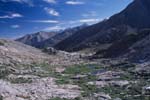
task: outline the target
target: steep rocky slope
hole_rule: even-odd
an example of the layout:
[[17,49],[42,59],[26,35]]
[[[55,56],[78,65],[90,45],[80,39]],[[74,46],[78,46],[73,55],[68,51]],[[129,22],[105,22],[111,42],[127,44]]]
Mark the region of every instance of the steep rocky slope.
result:
[[149,53],[150,54],[149,48],[148,44],[149,46],[149,42],[150,30],[148,29],[143,29],[141,30],[136,33],[131,33],[127,35],[123,38],[113,43],[109,48],[105,50],[101,50],[97,52],[94,56],[94,57],[103,58],[103,57],[106,58],[120,58],[120,59],[124,58],[129,61],[138,63],[142,63],[150,61],[150,57]]
[[0,64],[15,64],[13,65],[20,64],[27,64],[36,62],[40,61],[41,62],[49,58],[48,57],[48,56],[40,51],[41,50],[38,50],[34,48],[21,43],[10,40],[2,39],[0,39]]
[[101,46],[101,44],[110,44],[120,39],[125,37],[127,33],[132,33],[137,31],[143,28],[149,28],[150,26],[150,22],[149,18],[150,12],[150,1],[148,0],[134,0],[126,9],[115,15],[111,17],[107,20],[105,20],[101,22],[83,29],[75,33],[75,34],[61,42],[58,45],[54,46],[58,49],[69,51],[76,51],[87,48],[90,48],[94,46]]
[[[123,38],[115,42],[106,50],[97,52],[96,55],[103,54],[105,58],[106,57],[111,57],[113,58],[121,56],[125,54],[129,54],[130,56],[134,56],[128,53],[131,53],[136,52],[140,50],[140,48],[138,48],[138,46],[142,46],[143,48],[147,48],[148,45],[147,45],[148,39],[146,38],[148,38],[150,34],[150,30],[148,29],[143,29],[141,30],[136,33],[132,33],[128,34]],[[145,51],[141,51],[141,53],[137,54],[137,56],[141,57],[142,60],[141,54],[142,52],[144,53]],[[135,44],[137,47],[133,47]],[[139,42],[142,44],[137,43]],[[147,42],[143,42],[146,41],[147,41]]]
[[148,35],[144,38],[137,42],[133,45],[130,47],[130,52],[125,54],[125,56],[131,60],[132,61],[138,62],[137,61],[141,63],[150,61],[150,45],[149,47],[150,43],[150,33],[149,31],[149,35]]

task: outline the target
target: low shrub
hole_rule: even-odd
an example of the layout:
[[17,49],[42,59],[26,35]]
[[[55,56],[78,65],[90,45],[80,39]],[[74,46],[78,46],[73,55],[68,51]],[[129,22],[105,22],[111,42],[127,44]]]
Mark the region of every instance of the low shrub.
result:
[[1,40],[0,42],[0,46],[4,46],[4,44]]

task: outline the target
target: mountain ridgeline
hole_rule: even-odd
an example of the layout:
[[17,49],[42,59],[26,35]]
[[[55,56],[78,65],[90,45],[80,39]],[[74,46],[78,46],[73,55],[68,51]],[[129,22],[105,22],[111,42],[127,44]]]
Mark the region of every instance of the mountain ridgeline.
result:
[[15,40],[26,44],[29,45],[33,46],[37,48],[42,48],[40,49],[47,47],[51,47],[55,45],[64,40],[78,31],[88,26],[86,25],[88,24],[83,24],[83,25],[76,27],[66,29],[62,31],[54,32],[39,32],[32,34],[27,35],[18,39]]
[[50,38],[57,34],[57,32],[41,32],[43,31],[32,34],[29,34],[22,37],[18,39],[15,40],[21,42],[22,42],[22,43],[36,47],[37,47],[40,42]]
[[[96,44],[97,45],[112,43],[124,37],[129,33],[131,33],[139,31],[141,29],[150,27],[150,22],[149,18],[150,14],[150,1],[148,0],[135,0],[130,4],[128,5],[126,9],[125,9],[119,13],[114,15],[107,20],[105,20],[101,22],[83,29],[79,31],[75,34],[61,42],[55,46],[58,49],[70,51],[77,51],[86,48],[90,48],[91,44],[92,46]],[[67,45],[64,44],[68,43],[67,44]]]
[[[114,15],[108,19],[96,24],[83,29],[79,31],[75,34],[56,45],[55,48],[67,51],[78,51],[83,50],[86,48],[97,48],[96,53],[94,56],[99,57],[111,58],[122,57],[126,57],[128,60],[136,62],[142,62],[149,61],[150,59],[150,47],[148,46],[149,42],[148,36],[149,38],[150,34],[150,18],[149,20],[150,12],[150,0],[134,0],[132,3],[127,6],[124,10],[119,13]],[[68,43],[67,44],[67,45],[64,44]]]

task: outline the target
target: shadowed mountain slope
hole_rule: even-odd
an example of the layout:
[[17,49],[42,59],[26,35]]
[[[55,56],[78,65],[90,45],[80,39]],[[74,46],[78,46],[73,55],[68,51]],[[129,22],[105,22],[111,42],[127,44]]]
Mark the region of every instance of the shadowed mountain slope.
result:
[[105,20],[101,22],[83,29],[75,33],[75,34],[61,42],[55,46],[58,49],[69,51],[77,51],[82,49],[89,48],[93,47],[93,45],[100,46],[101,44],[105,44],[112,43],[120,39],[125,37],[127,33],[137,32],[139,30],[145,28],[149,28],[150,26],[150,22],[149,18],[150,14],[150,1],[148,0],[134,0],[133,2],[126,7],[126,9],[115,15],[114,15],[107,20]]

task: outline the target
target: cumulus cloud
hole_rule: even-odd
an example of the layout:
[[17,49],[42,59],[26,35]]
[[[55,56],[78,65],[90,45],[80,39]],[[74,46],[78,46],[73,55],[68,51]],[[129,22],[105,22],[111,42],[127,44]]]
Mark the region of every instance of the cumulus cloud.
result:
[[55,23],[53,24],[58,23],[60,22],[56,20],[55,20],[34,20],[30,22],[42,23]]
[[64,27],[58,26],[54,26],[52,27],[48,27],[43,30],[45,31],[57,31],[65,29]]
[[71,5],[81,5],[86,3],[79,1],[78,1],[67,1],[66,4]]
[[11,25],[11,29],[12,28],[16,29],[20,27],[20,25]]
[[46,7],[43,9],[49,14],[53,16],[59,16],[60,15],[59,12],[58,13],[55,9]]
[[56,0],[43,0],[44,2],[51,3],[56,3]]
[[1,16],[0,15],[0,19],[6,19],[7,18],[8,19],[19,18],[24,16],[18,13],[12,13],[12,14]]

